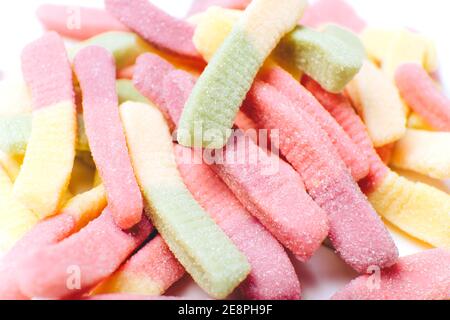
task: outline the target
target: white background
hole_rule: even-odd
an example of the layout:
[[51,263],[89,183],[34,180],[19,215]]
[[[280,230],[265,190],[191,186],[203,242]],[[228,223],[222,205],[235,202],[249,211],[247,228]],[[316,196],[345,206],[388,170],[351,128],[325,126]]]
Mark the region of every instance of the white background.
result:
[[[371,26],[410,27],[425,34],[436,41],[441,65],[441,77],[444,81],[444,87],[450,94],[450,20],[449,15],[450,1],[439,0],[348,0]],[[1,41],[0,60],[0,71],[4,77],[13,77],[20,73],[19,55],[24,45],[42,34],[42,30],[35,16],[35,10],[40,4],[47,3],[90,6],[102,6],[103,0],[22,0],[8,1],[2,0],[0,4],[0,37]],[[301,280],[303,289],[303,299],[328,299],[333,293],[344,285],[355,276],[354,272],[342,263],[330,249],[323,248],[305,265],[295,264]],[[186,277],[173,288],[169,290],[168,294],[198,298],[208,297]],[[183,17],[190,5],[191,0],[150,0],[155,4],[176,16]],[[396,232],[395,238],[402,256],[422,250],[426,247]]]

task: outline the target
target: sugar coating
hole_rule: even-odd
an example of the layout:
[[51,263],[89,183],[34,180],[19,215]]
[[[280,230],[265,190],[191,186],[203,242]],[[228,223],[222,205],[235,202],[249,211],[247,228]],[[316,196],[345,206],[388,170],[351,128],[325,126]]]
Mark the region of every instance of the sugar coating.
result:
[[[195,200],[184,184],[177,168],[173,152],[172,138],[163,116],[155,106],[131,102],[121,105],[121,113],[136,174],[148,206],[146,211],[171,250],[186,270],[203,289],[215,298],[225,298],[244,280],[250,271],[250,267],[244,255],[235,247],[231,241],[200,206]],[[148,130],[149,126],[153,129]]]
[[131,32],[119,31],[112,31],[103,33],[82,42],[74,47],[69,51],[72,58],[82,49],[92,45],[104,47],[106,49],[113,55],[116,63],[117,69],[121,69],[134,64],[137,57],[144,53],[152,50],[151,46],[137,35]]
[[244,99],[259,69],[281,38],[294,27],[303,12],[305,1],[301,0],[278,1],[270,0],[254,0],[247,8],[243,15],[209,63],[197,82],[185,107],[179,124],[178,139],[179,143],[186,146],[200,146],[212,149],[224,147],[230,135],[230,131],[240,105]]
[[137,102],[148,103],[149,101],[148,99],[141,94],[140,93],[136,88],[131,80],[125,79],[120,79],[116,81],[116,89],[118,96],[119,100],[119,104],[121,104],[127,101],[133,101]]
[[309,79],[304,79],[303,83],[319,100],[330,112],[342,126],[353,140],[358,144],[363,152],[369,157],[371,165],[369,175],[360,182],[361,189],[368,195],[369,200],[377,212],[387,220],[405,232],[421,240],[439,247],[449,247],[449,223],[450,198],[447,194],[437,189],[422,183],[415,183],[397,175],[386,166],[375,151],[364,125],[353,109],[347,98],[342,95],[334,95],[326,92],[316,83]]
[[[56,244],[51,245],[32,251],[19,263],[17,275],[21,291],[29,297],[36,297],[60,299],[80,295],[87,291],[114,272],[131,253],[144,241],[151,231],[151,224],[145,218],[131,230],[123,231],[115,224],[109,209],[105,209],[101,216],[90,223],[77,233]],[[72,274],[80,273],[80,289],[71,288],[68,284],[68,270],[72,270]]]
[[135,0],[131,2],[124,0],[105,0],[105,6],[108,12],[109,12],[124,24],[140,35],[146,40],[158,48],[162,49],[184,56],[195,59],[199,59],[200,57],[195,48],[192,42],[192,37],[194,33],[194,27],[185,21],[170,16],[146,0]]
[[335,119],[359,148],[369,161],[369,173],[359,184],[362,189],[365,193],[372,191],[382,182],[389,171],[388,167],[383,163],[378,155],[375,151],[366,127],[359,116],[356,113],[351,103],[347,97],[342,94],[332,94],[323,89],[319,84],[309,77],[304,77],[302,80],[303,85],[309,90],[322,105]]
[[321,32],[301,26],[297,26],[293,31],[283,38],[276,50],[275,55],[282,60],[292,59],[298,67],[322,85],[328,91],[336,93],[342,91],[347,83],[356,75],[361,68],[364,56],[357,40],[355,41],[346,41],[341,37],[325,32]]
[[120,293],[150,295],[161,295],[185,274],[184,268],[180,264],[173,255],[164,241],[161,236],[158,235],[136,253],[118,270],[98,287],[94,290],[95,294],[114,293]]
[[[0,150],[13,155],[21,155],[25,154],[27,145],[31,135],[32,127],[32,115],[28,114],[17,114],[19,115],[1,116],[0,119]],[[84,121],[80,114],[77,118],[77,129],[76,150],[81,151],[89,151],[89,147],[84,128]]]
[[357,33],[361,32],[366,27],[366,23],[355,11],[348,3],[343,0],[318,0],[308,7],[303,18],[299,21],[303,25],[315,28],[328,23],[334,23],[347,28]]
[[224,8],[243,10],[250,4],[251,0],[194,0],[189,10],[188,15],[189,16],[200,13],[204,11],[213,6],[216,6]]
[[194,197],[231,239],[234,243],[246,256],[251,266],[252,270],[246,280],[241,284],[240,288],[245,299],[271,300],[278,299],[300,299],[300,285],[294,269],[284,249],[270,233],[254,218],[250,215],[228,187],[214,172],[207,164],[203,163],[200,156],[195,154],[195,151],[176,145],[175,150],[177,164],[184,181]]
[[450,151],[450,132],[433,132],[418,130],[408,129],[404,137],[400,140],[396,144],[391,162],[392,165],[398,168],[414,171],[440,180],[450,179]]
[[[442,249],[434,249],[425,251],[417,254],[401,258],[396,265],[381,271],[381,277],[378,279],[370,279],[376,276],[360,276],[334,295],[331,299],[338,300],[445,300],[450,298],[450,251]],[[378,287],[374,286],[378,280]]]
[[104,10],[95,8],[84,7],[78,6],[74,7],[59,5],[46,4],[39,7],[36,13],[38,18],[47,30],[55,31],[63,36],[80,40],[84,40],[92,37],[104,32],[113,31],[127,31],[128,29],[121,23],[111,15]]
[[428,123],[434,128],[441,131],[450,131],[450,99],[440,92],[436,85],[428,74],[420,65],[414,64],[404,64],[398,68],[395,77],[397,86],[402,97],[409,106]]
[[143,200],[132,168],[118,108],[118,99],[116,91],[115,68],[113,59],[110,53],[103,48],[92,46],[80,51],[75,58],[74,65],[83,95],[83,107],[86,133],[94,160],[105,187],[108,199],[108,206],[117,224],[124,229],[130,228],[141,220],[143,207]]
[[315,201],[328,215],[330,223],[330,233],[329,237],[334,247],[344,260],[348,264],[360,273],[365,273],[370,266],[389,267],[396,262],[398,255],[397,249],[383,223],[353,180],[350,173],[333,147],[326,134],[315,121],[306,114],[301,113],[293,107],[292,102],[273,87],[264,83],[256,82],[249,94],[242,110],[254,120],[260,127],[279,130],[279,147],[281,152],[292,165],[301,175],[309,193]]
[[22,53],[22,67],[24,79],[31,91],[32,103],[33,110],[37,110],[64,101],[74,102],[74,95],[72,83],[72,72],[63,41],[61,37],[55,32],[49,32],[37,40],[25,47]]
[[368,159],[365,156],[342,128],[328,112],[315,98],[311,93],[304,88],[301,84],[285,71],[278,67],[270,69],[262,74],[261,80],[273,86],[284,95],[294,102],[296,107],[303,110],[316,120],[316,121],[328,135],[329,138],[337,150],[340,156],[350,170],[356,182],[368,175],[369,167]]
[[385,74],[371,62],[365,61],[361,70],[348,86],[348,93],[364,122],[375,147],[383,146],[394,142],[400,139],[406,133],[406,113],[401,99],[395,86]]

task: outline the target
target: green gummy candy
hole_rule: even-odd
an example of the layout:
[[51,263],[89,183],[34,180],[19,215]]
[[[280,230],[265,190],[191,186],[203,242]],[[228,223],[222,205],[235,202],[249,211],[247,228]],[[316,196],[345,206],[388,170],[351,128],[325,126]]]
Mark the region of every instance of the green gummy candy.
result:
[[350,47],[359,55],[364,58],[367,56],[365,48],[362,42],[358,36],[353,32],[347,29],[334,24],[326,24],[322,30],[322,32],[328,34],[337,38],[346,43]]
[[[21,155],[25,154],[29,138],[31,134],[32,126],[32,114],[22,114],[18,115],[4,116],[0,117],[0,150],[1,150],[8,154],[17,155]],[[78,115],[78,136],[76,148],[79,151],[90,151],[87,138],[85,134],[84,123],[82,116]]]
[[237,112],[265,58],[251,43],[244,31],[236,28],[226,39],[220,48],[213,57],[197,82],[186,104],[181,117],[178,130],[178,142],[185,146],[193,146],[214,149],[222,148],[228,140]]
[[362,66],[365,54],[359,39],[348,31],[341,28],[338,30],[336,26],[331,27],[321,32],[302,26],[298,26],[290,33],[282,39],[279,45],[274,52],[278,59],[289,60],[294,61],[298,68],[315,80],[325,89],[330,92],[337,93],[341,92],[359,71]]
[[137,57],[144,53],[152,50],[151,46],[137,35],[131,32],[110,31],[96,36],[82,42],[69,50],[69,56],[73,59],[80,50],[88,46],[93,45],[104,47],[106,49],[114,56],[116,63],[117,69],[121,69],[134,64]]
[[127,101],[131,101],[145,103],[149,103],[149,100],[140,93],[135,87],[132,81],[127,79],[120,79],[116,81],[116,87],[119,100],[119,104],[121,104]]

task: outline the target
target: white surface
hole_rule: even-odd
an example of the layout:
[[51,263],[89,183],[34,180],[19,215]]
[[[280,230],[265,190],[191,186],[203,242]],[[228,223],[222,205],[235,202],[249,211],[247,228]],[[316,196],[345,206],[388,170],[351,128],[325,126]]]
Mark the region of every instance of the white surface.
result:
[[[450,43],[448,39],[448,32],[450,28],[450,22],[448,18],[449,1],[437,0],[348,0],[370,25],[384,27],[410,27],[427,35],[436,41],[441,64],[441,77],[444,81],[444,88],[450,93]],[[2,43],[2,49],[0,53],[0,72],[9,77],[14,77],[20,70],[20,53],[24,45],[41,35],[42,30],[34,14],[36,8],[43,3],[50,3],[91,6],[102,6],[103,0],[22,0],[20,1],[0,1],[0,36]],[[324,247],[306,264],[295,263],[300,278],[302,283],[304,299],[326,299],[357,275],[348,267],[329,249]],[[168,294],[198,298],[208,298],[189,278],[185,278],[169,290]],[[402,256],[410,254],[426,249],[426,246],[409,238],[398,231],[391,229]],[[183,17],[190,4],[191,0],[151,0],[155,4],[176,16]]]

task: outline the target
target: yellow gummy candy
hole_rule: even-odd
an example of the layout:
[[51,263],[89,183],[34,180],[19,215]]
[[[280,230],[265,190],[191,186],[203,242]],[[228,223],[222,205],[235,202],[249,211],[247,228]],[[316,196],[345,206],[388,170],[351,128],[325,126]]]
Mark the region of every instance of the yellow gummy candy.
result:
[[73,166],[75,154],[76,128],[76,115],[75,108],[71,102],[62,102],[33,112],[32,130],[21,171],[14,184],[13,195],[42,219],[55,214],[60,207],[63,196],[68,186]]
[[450,196],[446,193],[430,186],[419,182],[415,183],[404,178],[393,172],[390,172],[379,187],[375,191],[368,195],[369,200],[377,212],[381,214],[384,218],[402,230],[414,237],[430,244],[436,247],[450,248]]
[[411,112],[410,116],[409,114],[408,122],[407,124],[408,128],[420,130],[434,131],[434,129],[421,117],[416,113],[415,112]]
[[381,147],[399,140],[405,134],[406,128],[406,116],[402,101],[394,84],[388,79],[386,75],[371,62],[365,61],[363,66],[360,71],[347,87],[347,90],[354,104],[363,118],[375,147]]
[[12,196],[13,184],[5,169],[0,164],[0,256],[5,253],[30,229],[36,224],[38,220],[37,216],[20,202]]
[[394,166],[401,169],[409,170],[438,179],[450,179],[450,132],[433,132],[420,130],[408,129],[404,137],[397,142],[392,156],[391,163]]

